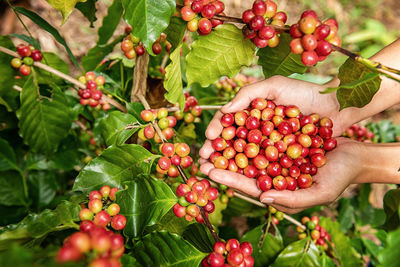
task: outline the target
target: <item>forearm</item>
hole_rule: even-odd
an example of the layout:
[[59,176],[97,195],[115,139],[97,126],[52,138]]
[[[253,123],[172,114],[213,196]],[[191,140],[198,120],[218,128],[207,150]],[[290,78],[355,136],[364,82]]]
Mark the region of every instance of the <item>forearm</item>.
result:
[[[348,118],[352,122],[348,124],[351,124],[357,122],[369,117],[389,108],[394,105],[400,102],[400,83],[381,75],[382,82],[379,91],[375,95],[369,104],[368,104],[362,108],[346,108],[340,112],[342,118]],[[393,68],[400,69],[400,39],[399,39],[383,49],[371,58],[373,60],[381,63],[385,65]]]
[[360,173],[357,177],[354,182],[357,183],[385,183],[400,184],[400,143],[382,144],[376,144],[360,143],[360,150],[356,152],[360,154],[361,165],[362,164]]

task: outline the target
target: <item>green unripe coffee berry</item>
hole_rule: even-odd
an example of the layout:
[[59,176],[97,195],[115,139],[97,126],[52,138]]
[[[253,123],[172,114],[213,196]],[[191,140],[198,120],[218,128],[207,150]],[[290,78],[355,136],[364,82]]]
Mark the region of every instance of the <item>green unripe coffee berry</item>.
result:
[[31,57],[25,57],[23,60],[23,62],[24,64],[29,66],[33,65],[34,61]]

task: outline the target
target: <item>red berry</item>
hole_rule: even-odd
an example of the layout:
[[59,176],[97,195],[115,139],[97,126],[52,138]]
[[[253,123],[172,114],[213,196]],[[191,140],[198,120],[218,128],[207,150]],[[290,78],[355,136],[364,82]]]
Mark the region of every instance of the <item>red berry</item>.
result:
[[31,67],[26,65],[22,65],[21,67],[20,65],[19,72],[22,76],[28,76],[31,72]]
[[216,14],[219,14],[224,11],[225,7],[224,3],[222,1],[218,1],[218,0],[211,3],[216,7]]
[[241,264],[243,262],[244,258],[243,254],[240,249],[232,249],[234,250],[230,250],[227,256],[227,262],[233,266],[237,266]]
[[82,232],[86,232],[86,233],[90,232],[96,227],[94,223],[91,221],[87,220],[80,222],[79,230]]
[[41,61],[43,57],[40,51],[38,50],[33,50],[31,56],[34,61]]
[[216,7],[212,4],[208,4],[204,6],[201,12],[202,16],[206,18],[210,19],[215,15],[217,10],[216,11]]
[[257,15],[253,18],[252,18],[249,25],[251,29],[255,30],[259,30],[264,26],[265,22],[265,21],[264,17],[260,16],[257,16]]
[[60,263],[71,261],[72,261],[76,262],[80,260],[82,256],[78,249],[74,248],[76,247],[68,246],[63,246],[58,252],[57,254],[56,261]]
[[317,39],[318,40],[323,40],[329,36],[330,32],[330,28],[329,26],[325,24],[322,24],[318,26],[313,34]]
[[310,174],[301,174],[297,179],[298,186],[301,188],[309,188],[312,184],[312,178]]
[[201,0],[197,0],[199,1],[194,1],[191,6],[192,10],[196,13],[200,13],[202,11],[203,7],[203,1]]
[[317,24],[317,19],[312,16],[307,16],[302,18],[301,18],[299,22],[299,28],[302,33],[307,34],[311,34],[315,31]]
[[253,11],[254,10],[249,9],[249,10],[244,11],[242,15],[242,19],[245,24],[249,24],[252,19],[256,16]]
[[207,261],[210,265],[214,267],[223,266],[225,261],[225,259],[222,255],[215,252],[211,252],[207,258]]
[[271,0],[267,0],[265,1],[266,5],[266,10],[265,17],[270,18],[271,18],[276,14],[277,6],[275,2]]
[[317,47],[317,40],[314,35],[310,34],[305,34],[301,39],[302,47],[307,51],[312,51],[316,49]]
[[111,221],[111,225],[113,229],[117,230],[121,230],[126,226],[127,220],[125,216],[120,214],[119,214],[115,216],[114,216]]
[[284,22],[282,23],[286,23],[287,19],[287,16],[285,12],[281,11],[279,12],[278,12],[274,15],[272,19],[274,20],[278,20]]
[[274,189],[281,191],[281,190],[285,190],[287,187],[287,181],[284,176],[279,175],[274,178],[273,179],[273,185]]
[[301,38],[297,38],[293,39],[290,43],[291,51],[295,54],[300,54],[304,52],[304,47],[303,49]]
[[153,53],[157,55],[161,53],[162,49],[161,45],[159,44],[161,43],[156,42],[154,44],[153,42],[152,49]]
[[104,227],[108,225],[111,220],[111,216],[105,211],[103,210],[96,214],[95,218],[94,216],[94,221],[95,225],[102,227]]
[[275,29],[271,26],[267,26],[269,25],[262,27],[258,32],[258,37],[261,39],[269,40],[275,36]]
[[286,177],[285,177],[287,184],[287,185],[286,189],[292,191],[296,190],[297,186],[297,180],[295,178],[288,176]]
[[258,188],[259,188],[263,191],[267,191],[271,189],[272,187],[272,178],[267,175],[262,175],[257,178],[257,184]]
[[321,41],[318,41],[317,46],[315,49],[315,53],[316,52],[318,56],[327,56],[332,52],[332,48],[331,44],[327,41],[323,40],[319,40]]
[[313,66],[317,63],[318,59],[318,55],[313,51],[307,51],[303,52],[301,57],[302,63],[306,66]]
[[144,47],[140,45],[138,45],[135,47],[135,51],[138,56],[143,55],[145,51]]
[[302,37],[303,34],[302,33],[299,28],[299,25],[297,24],[293,24],[290,28],[289,32],[293,39],[294,38],[298,38]]
[[219,253],[217,254],[223,255],[226,250],[226,246],[225,242],[221,241],[218,241],[214,243],[213,248],[214,252]]
[[235,249],[236,249],[240,248],[240,244],[239,244],[238,240],[234,239],[229,239],[226,243],[226,250],[229,252]]
[[227,145],[226,141],[222,138],[217,138],[212,141],[212,148],[213,146],[214,150],[219,151],[223,151],[227,146]]
[[196,14],[191,8],[192,7],[186,6],[185,6],[181,8],[180,12],[183,20],[186,21],[190,21],[195,18]]
[[212,28],[212,23],[206,18],[202,18],[201,20],[200,18],[198,25],[198,29],[201,33],[205,34],[209,34],[211,32]]
[[253,5],[252,9],[255,15],[262,16],[265,14],[266,10],[266,5],[264,1],[262,0],[256,0],[253,4]]
[[77,232],[73,234],[68,238],[68,243],[72,245],[75,248],[82,253],[85,253],[89,251],[91,247],[91,244],[89,235],[85,233],[79,232]]

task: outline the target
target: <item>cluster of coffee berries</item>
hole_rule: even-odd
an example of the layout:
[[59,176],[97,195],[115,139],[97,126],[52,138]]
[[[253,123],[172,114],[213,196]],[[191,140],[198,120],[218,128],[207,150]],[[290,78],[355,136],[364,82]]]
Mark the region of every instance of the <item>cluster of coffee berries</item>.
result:
[[272,47],[276,47],[279,43],[279,31],[275,30],[274,26],[277,27],[284,27],[287,20],[287,16],[285,12],[281,11],[277,13],[277,5],[274,1],[270,0],[255,0],[252,9],[249,9],[243,12],[242,17],[243,22],[246,24],[242,29],[243,34],[246,38],[251,39],[254,44],[259,48],[263,48],[267,46]]
[[321,23],[314,10],[305,10],[302,14],[298,23],[292,25],[290,29],[290,33],[293,39],[290,44],[291,50],[294,54],[301,54],[301,60],[305,66],[314,66],[317,62],[322,61],[332,52],[332,48],[331,44],[338,46],[341,46],[341,38],[337,35],[338,31],[338,22],[334,19],[329,19]]
[[255,98],[248,109],[234,113],[227,113],[222,116],[221,121],[223,128],[221,136],[212,141],[212,146],[215,151],[210,156],[210,160],[216,168],[237,172],[251,178],[256,178],[258,187],[263,191],[267,191],[273,188],[277,190],[296,190],[296,188],[309,188],[312,184],[312,176],[317,173],[317,168],[321,167],[326,163],[325,152],[334,149],[337,143],[336,139],[332,137],[333,122],[328,118],[320,118],[318,114],[302,115],[299,108],[293,105],[287,106],[279,105],[261,98]]
[[77,262],[83,260],[90,260],[89,267],[108,266],[113,267],[117,267],[121,266],[119,259],[123,256],[125,249],[124,244],[125,240],[121,234],[108,230],[103,227],[96,226],[92,221],[83,221],[80,226],[80,231],[73,234],[65,239],[63,246],[59,250],[56,257],[56,261],[59,263],[72,262]]
[[258,81],[258,79],[252,76],[247,76],[243,74],[239,73],[235,77],[231,79],[227,77],[223,77],[218,81],[214,83],[218,91],[218,95],[224,97],[228,99],[232,99],[240,89],[241,87],[254,83]]
[[351,126],[343,133],[343,136],[348,137],[354,140],[361,142],[371,143],[374,142],[374,137],[375,137],[374,133],[370,131],[367,127],[363,126],[360,126],[356,124],[355,124]]
[[[137,56],[143,55],[145,51],[145,48],[138,37],[134,36],[131,32],[132,28],[129,26],[125,27],[125,32],[127,35],[121,43],[121,49],[124,53],[125,57],[129,59],[133,59]],[[166,34],[162,33],[158,39],[153,43],[152,48],[153,53],[157,55],[161,53],[162,51],[162,46],[165,46],[168,53],[169,53],[171,48],[171,44],[166,40]]]
[[16,69],[19,69],[19,73],[24,76],[28,76],[31,72],[31,67],[35,61],[41,61],[43,57],[40,51],[36,49],[32,46],[21,44],[19,44],[16,48],[17,52],[21,58],[13,58],[11,61],[11,66]]
[[278,225],[280,221],[282,221],[284,218],[284,213],[280,211],[279,211],[273,207],[272,206],[268,206],[268,210],[265,216],[268,221],[269,218],[274,225]]
[[190,147],[185,143],[174,143],[176,144],[168,143],[163,143],[159,149],[163,157],[159,158],[158,162],[156,166],[156,171],[161,174],[166,174],[171,177],[179,177],[179,172],[177,167],[180,166],[186,169],[193,165],[193,160],[191,156],[189,156],[190,152]]
[[83,77],[83,75],[78,78],[78,81],[85,85],[87,89],[79,89],[78,94],[80,97],[80,105],[88,105],[92,107],[96,107],[101,106],[104,111],[111,109],[110,104],[102,100],[103,95],[101,89],[104,89],[105,80],[104,76],[100,75],[96,77],[96,74],[93,72],[87,72]]
[[201,35],[206,35],[210,33],[212,29],[223,23],[223,21],[212,17],[221,14],[225,9],[224,3],[218,0],[184,0],[183,2],[184,6],[180,11],[182,19],[187,22],[187,29],[192,32],[197,32]]
[[202,112],[202,110],[198,103],[197,99],[193,96],[190,96],[188,92],[184,92],[185,98],[185,106],[183,111],[180,110],[175,112],[174,115],[177,120],[182,120],[186,123],[188,124],[194,122],[195,122],[196,118],[201,116]]
[[[120,208],[118,204],[114,203],[115,199],[115,193],[120,189],[107,186],[103,186],[99,191],[90,191],[89,198],[88,208],[82,208],[79,215],[81,221],[79,231],[66,238],[64,244],[58,252],[56,259],[59,263],[84,260],[86,255],[91,261],[88,266],[120,266],[119,258],[123,255],[125,249],[124,244],[124,238],[118,233],[111,231],[113,230],[120,231],[126,226],[126,219],[124,215],[119,214]],[[110,223],[112,229],[106,229]]]
[[218,190],[210,185],[209,181],[205,179],[199,181],[196,177],[192,177],[187,180],[187,182],[178,186],[176,190],[176,193],[179,198],[178,203],[175,204],[173,208],[174,214],[178,217],[184,217],[188,221],[192,221],[194,217],[198,223],[205,223],[199,207],[203,207],[206,215],[210,214],[214,212],[215,208],[213,201],[218,198]]
[[[169,116],[167,108],[161,108],[157,110],[155,109],[145,110],[141,111],[141,118],[146,122],[152,122],[157,118],[157,123],[161,130],[164,136],[167,140],[171,139],[174,135],[173,126],[174,128],[178,120],[173,116]],[[144,141],[152,139],[157,143],[162,143],[162,140],[152,125],[147,125],[146,127],[139,130],[138,137]]]
[[215,244],[214,242],[213,251],[202,260],[202,267],[235,266],[252,267],[254,264],[254,260],[252,256],[253,249],[251,244],[249,242],[245,242],[239,243],[239,241],[235,239],[229,239],[226,243],[222,241],[217,241]]
[[219,185],[220,193],[220,199],[221,203],[226,204],[228,203],[230,199],[234,197],[234,190],[231,188],[229,188],[225,185],[221,184]]
[[95,190],[90,192],[89,197],[88,208],[82,208],[79,214],[80,221],[93,221],[94,225],[101,227],[106,227],[110,225],[112,229],[117,230],[122,230],[126,225],[127,221],[125,215],[119,214],[120,208],[118,204],[113,202],[116,198],[115,193],[120,190],[117,187],[111,188],[109,186],[105,185],[98,191]]
[[327,241],[329,242],[331,241],[331,237],[329,233],[321,226],[319,224],[319,217],[317,216],[312,216],[311,219],[308,217],[303,217],[301,221],[302,223],[306,228],[306,230],[298,226],[297,228],[296,228],[299,233],[298,235],[298,239],[302,239],[306,238],[308,234],[309,234],[314,243],[322,247],[324,250],[328,250],[329,248]]

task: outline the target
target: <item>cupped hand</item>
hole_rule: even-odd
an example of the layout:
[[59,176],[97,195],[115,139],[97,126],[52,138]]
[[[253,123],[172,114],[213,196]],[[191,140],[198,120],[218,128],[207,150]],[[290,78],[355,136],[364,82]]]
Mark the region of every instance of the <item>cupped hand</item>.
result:
[[216,182],[223,184],[240,191],[255,198],[259,198],[261,202],[273,206],[279,210],[289,214],[296,213],[313,206],[327,204],[332,202],[352,183],[356,181],[361,172],[362,163],[359,156],[361,152],[361,143],[345,138],[338,138],[338,147],[326,154],[326,165],[318,169],[318,173],[313,178],[313,183],[311,187],[306,189],[299,189],[295,191],[291,191],[287,190],[279,191],[273,189],[263,193],[256,185],[256,179],[247,177],[238,173],[220,169],[216,169],[213,164],[204,159],[201,161],[200,171]]

